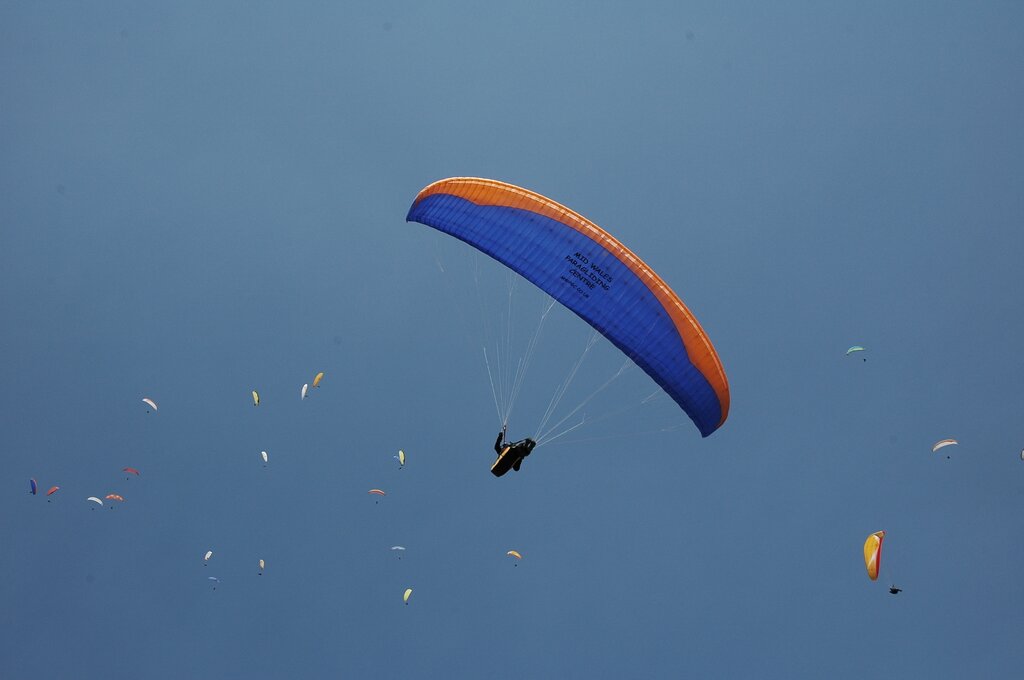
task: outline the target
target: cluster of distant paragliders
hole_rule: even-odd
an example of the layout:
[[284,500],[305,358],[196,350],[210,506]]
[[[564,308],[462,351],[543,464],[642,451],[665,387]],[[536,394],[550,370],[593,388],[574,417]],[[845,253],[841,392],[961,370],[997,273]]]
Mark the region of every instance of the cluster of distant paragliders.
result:
[[[212,550],[207,550],[203,558],[203,563],[206,567],[214,554]],[[259,567],[258,575],[262,576],[265,569],[265,560],[261,558],[258,561],[258,569]],[[220,579],[214,576],[210,576],[206,579],[213,584],[213,590],[216,590],[216,586],[220,583]]]
[[[868,577],[873,581],[877,580],[880,568],[882,545],[886,534],[885,530],[872,533],[867,538],[864,545],[864,559]],[[959,445],[958,440],[951,438],[937,440],[932,446],[931,451],[936,453],[947,447]],[[846,352],[846,356],[859,353],[865,352],[866,348],[859,345],[853,345]],[[889,594],[898,595],[903,590],[892,583],[889,587]],[[1024,449],[1021,454],[1021,460],[1024,460]],[[946,454],[946,460],[952,457]],[[862,357],[865,362],[867,359]]]
[[[121,503],[125,502],[125,498],[121,495],[117,493],[109,493],[102,499],[97,496],[90,496],[86,498],[86,501],[102,507],[105,505],[104,500]],[[158,410],[158,405],[151,397],[143,397],[142,401],[150,409],[154,412]],[[36,478],[30,478],[30,495],[37,495],[39,487]],[[141,475],[139,470],[130,466],[126,466],[121,470],[129,475],[134,475],[137,477]],[[46,497],[52,496],[62,488],[57,485],[53,485],[46,493]],[[147,413],[152,412],[147,409]],[[110,508],[113,509],[113,503]]]
[[[109,501],[124,502],[126,498],[116,493],[109,493],[103,498],[94,495],[86,498],[87,502],[100,506],[105,506],[104,500]],[[305,400],[309,395],[309,387],[319,388],[320,384],[324,377],[324,372],[318,372],[310,383],[303,384],[300,393],[300,399]],[[143,397],[142,401],[147,407],[147,413],[157,412],[159,407],[156,401],[149,397]],[[399,469],[404,469],[406,462],[406,453],[402,449],[393,457],[399,461]],[[35,478],[30,478],[30,495],[38,495],[40,486]],[[203,556],[203,567],[208,566],[214,554],[213,549],[208,549]],[[136,468],[127,466],[121,469],[125,474],[140,476],[140,471]],[[253,406],[260,406],[260,396],[258,390],[251,390]],[[403,594],[403,603],[408,605],[413,591],[413,588],[406,588]],[[215,591],[220,583],[220,578],[208,575],[207,579]],[[387,495],[383,489],[374,488],[367,491],[371,495],[383,497]],[[391,550],[397,553],[399,560],[406,549],[403,545],[391,546]],[[266,567],[265,559],[261,558],[258,561],[258,575],[262,576]],[[55,484],[44,494],[49,497],[60,491],[61,487]],[[509,550],[506,554],[518,561],[523,557],[517,550]],[[265,468],[269,462],[269,453],[264,450],[259,452]]]
[[[864,559],[868,577],[873,581],[877,580],[880,568],[882,546],[886,533],[883,529],[868,535],[864,545]],[[956,439],[946,438],[934,443],[931,450],[935,453],[949,446],[954,446],[960,444]],[[892,583],[889,588],[889,594],[898,595],[903,590]],[[1021,459],[1024,460],[1024,451],[1021,451]],[[945,458],[950,459],[949,454]]]
[[[29,482],[30,488],[29,493],[34,496],[38,494],[39,487],[36,478],[30,478]],[[125,502],[124,497],[116,493],[110,493],[105,496],[106,500],[110,501]],[[104,501],[96,496],[90,496],[85,500],[100,506],[104,506]],[[62,488],[58,485],[54,485],[48,489],[45,495],[48,497],[52,496]],[[139,476],[140,472],[136,468],[130,467],[124,467],[121,471]]]
[[[401,449],[393,456],[399,463],[399,469],[404,469],[406,462],[406,453]],[[395,545],[389,549],[396,553],[399,560],[407,548],[400,545]],[[381,497],[388,495],[384,490],[377,488],[368,489],[368,494]],[[413,592],[413,588],[407,588],[403,594],[403,603],[407,605]],[[313,379],[312,386],[317,388],[324,376],[324,372],[319,372]],[[309,383],[302,385],[299,398],[303,400],[308,396]],[[517,560],[523,559],[521,553],[515,550],[510,550],[505,554]],[[261,403],[258,391],[252,390],[253,406],[257,406]],[[265,468],[269,459],[267,451],[261,451],[261,456]],[[265,568],[265,560],[259,559],[259,575],[262,575]],[[204,557],[204,567],[213,554],[213,550],[208,550]],[[207,578],[214,584],[213,589],[216,590],[216,585],[221,581],[213,576]],[[378,498],[374,504],[380,503]]]

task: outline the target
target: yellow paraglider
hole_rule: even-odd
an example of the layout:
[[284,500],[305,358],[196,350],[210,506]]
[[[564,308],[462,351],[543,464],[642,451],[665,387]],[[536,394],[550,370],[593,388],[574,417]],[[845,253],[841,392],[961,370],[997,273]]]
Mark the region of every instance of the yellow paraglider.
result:
[[400,465],[404,467],[406,458],[405,454],[403,450],[399,450],[398,454],[398,458]]
[[507,556],[511,556],[517,559],[521,559],[523,557],[522,556],[518,551],[514,550],[509,550],[506,554]]
[[258,406],[260,402],[260,398],[258,393],[255,389],[251,392],[254,406]]
[[317,373],[314,379],[312,384],[314,388],[320,387],[319,386],[320,381],[324,378],[324,372],[320,371],[322,372]]
[[407,588],[404,593],[403,600],[403,602],[407,605],[413,591],[412,588]]
[[880,568],[882,542],[886,533],[884,530],[873,533],[867,537],[864,546],[864,559],[868,577],[873,581],[877,580]]

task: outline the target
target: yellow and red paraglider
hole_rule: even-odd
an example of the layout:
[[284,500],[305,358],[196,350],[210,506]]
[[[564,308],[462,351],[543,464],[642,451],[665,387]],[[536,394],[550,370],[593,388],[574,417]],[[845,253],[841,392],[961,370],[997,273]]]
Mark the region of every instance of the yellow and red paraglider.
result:
[[886,533],[884,530],[870,534],[867,538],[864,545],[864,559],[868,577],[873,581],[877,580],[880,568],[882,543]]

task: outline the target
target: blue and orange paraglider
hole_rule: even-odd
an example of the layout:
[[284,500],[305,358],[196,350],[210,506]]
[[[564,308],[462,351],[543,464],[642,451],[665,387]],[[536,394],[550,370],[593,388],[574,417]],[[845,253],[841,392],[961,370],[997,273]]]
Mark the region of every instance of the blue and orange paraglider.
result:
[[418,194],[406,217],[459,238],[515,271],[585,320],[651,376],[692,419],[704,437],[710,435],[726,421],[729,408],[729,386],[718,355],[699,323],[670,287],[647,265],[609,233],[572,210],[531,191],[495,180],[459,177],[431,183]]

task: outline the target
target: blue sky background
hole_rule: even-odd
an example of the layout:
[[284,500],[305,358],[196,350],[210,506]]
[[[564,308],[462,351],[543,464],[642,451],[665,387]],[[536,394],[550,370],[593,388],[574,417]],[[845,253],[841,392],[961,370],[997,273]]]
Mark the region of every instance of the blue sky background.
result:
[[[1020,353],[1024,193],[1024,6],[1012,2],[716,3],[170,3],[113,3],[4,3],[0,8],[0,476],[0,677],[420,677],[1016,677],[1023,662],[1024,354]],[[488,473],[498,423],[482,353],[489,320],[506,306],[508,276],[464,245],[403,217],[423,185],[454,174],[490,177],[523,185],[570,206],[614,233],[677,290],[716,343],[733,391],[727,424],[707,440],[664,398],[642,403],[655,386],[640,370],[629,371],[585,407],[591,423],[536,451],[520,472],[497,480]],[[590,335],[587,326],[560,307],[546,320],[509,434],[530,435]],[[617,371],[622,357],[606,343],[595,346],[560,406],[563,415]],[[525,283],[515,291],[513,337],[523,352],[545,300]],[[860,550],[866,535],[888,530],[879,582],[866,579]],[[63,488],[49,500],[28,495],[28,477]],[[84,498],[116,491],[128,501],[95,510]],[[323,386],[302,403],[298,389],[323,369]],[[948,460],[929,448],[943,437],[957,437]],[[853,343],[868,346],[867,362],[843,354]],[[404,470],[391,457],[402,447],[410,457]],[[142,396],[155,398],[161,410],[147,415]]]

